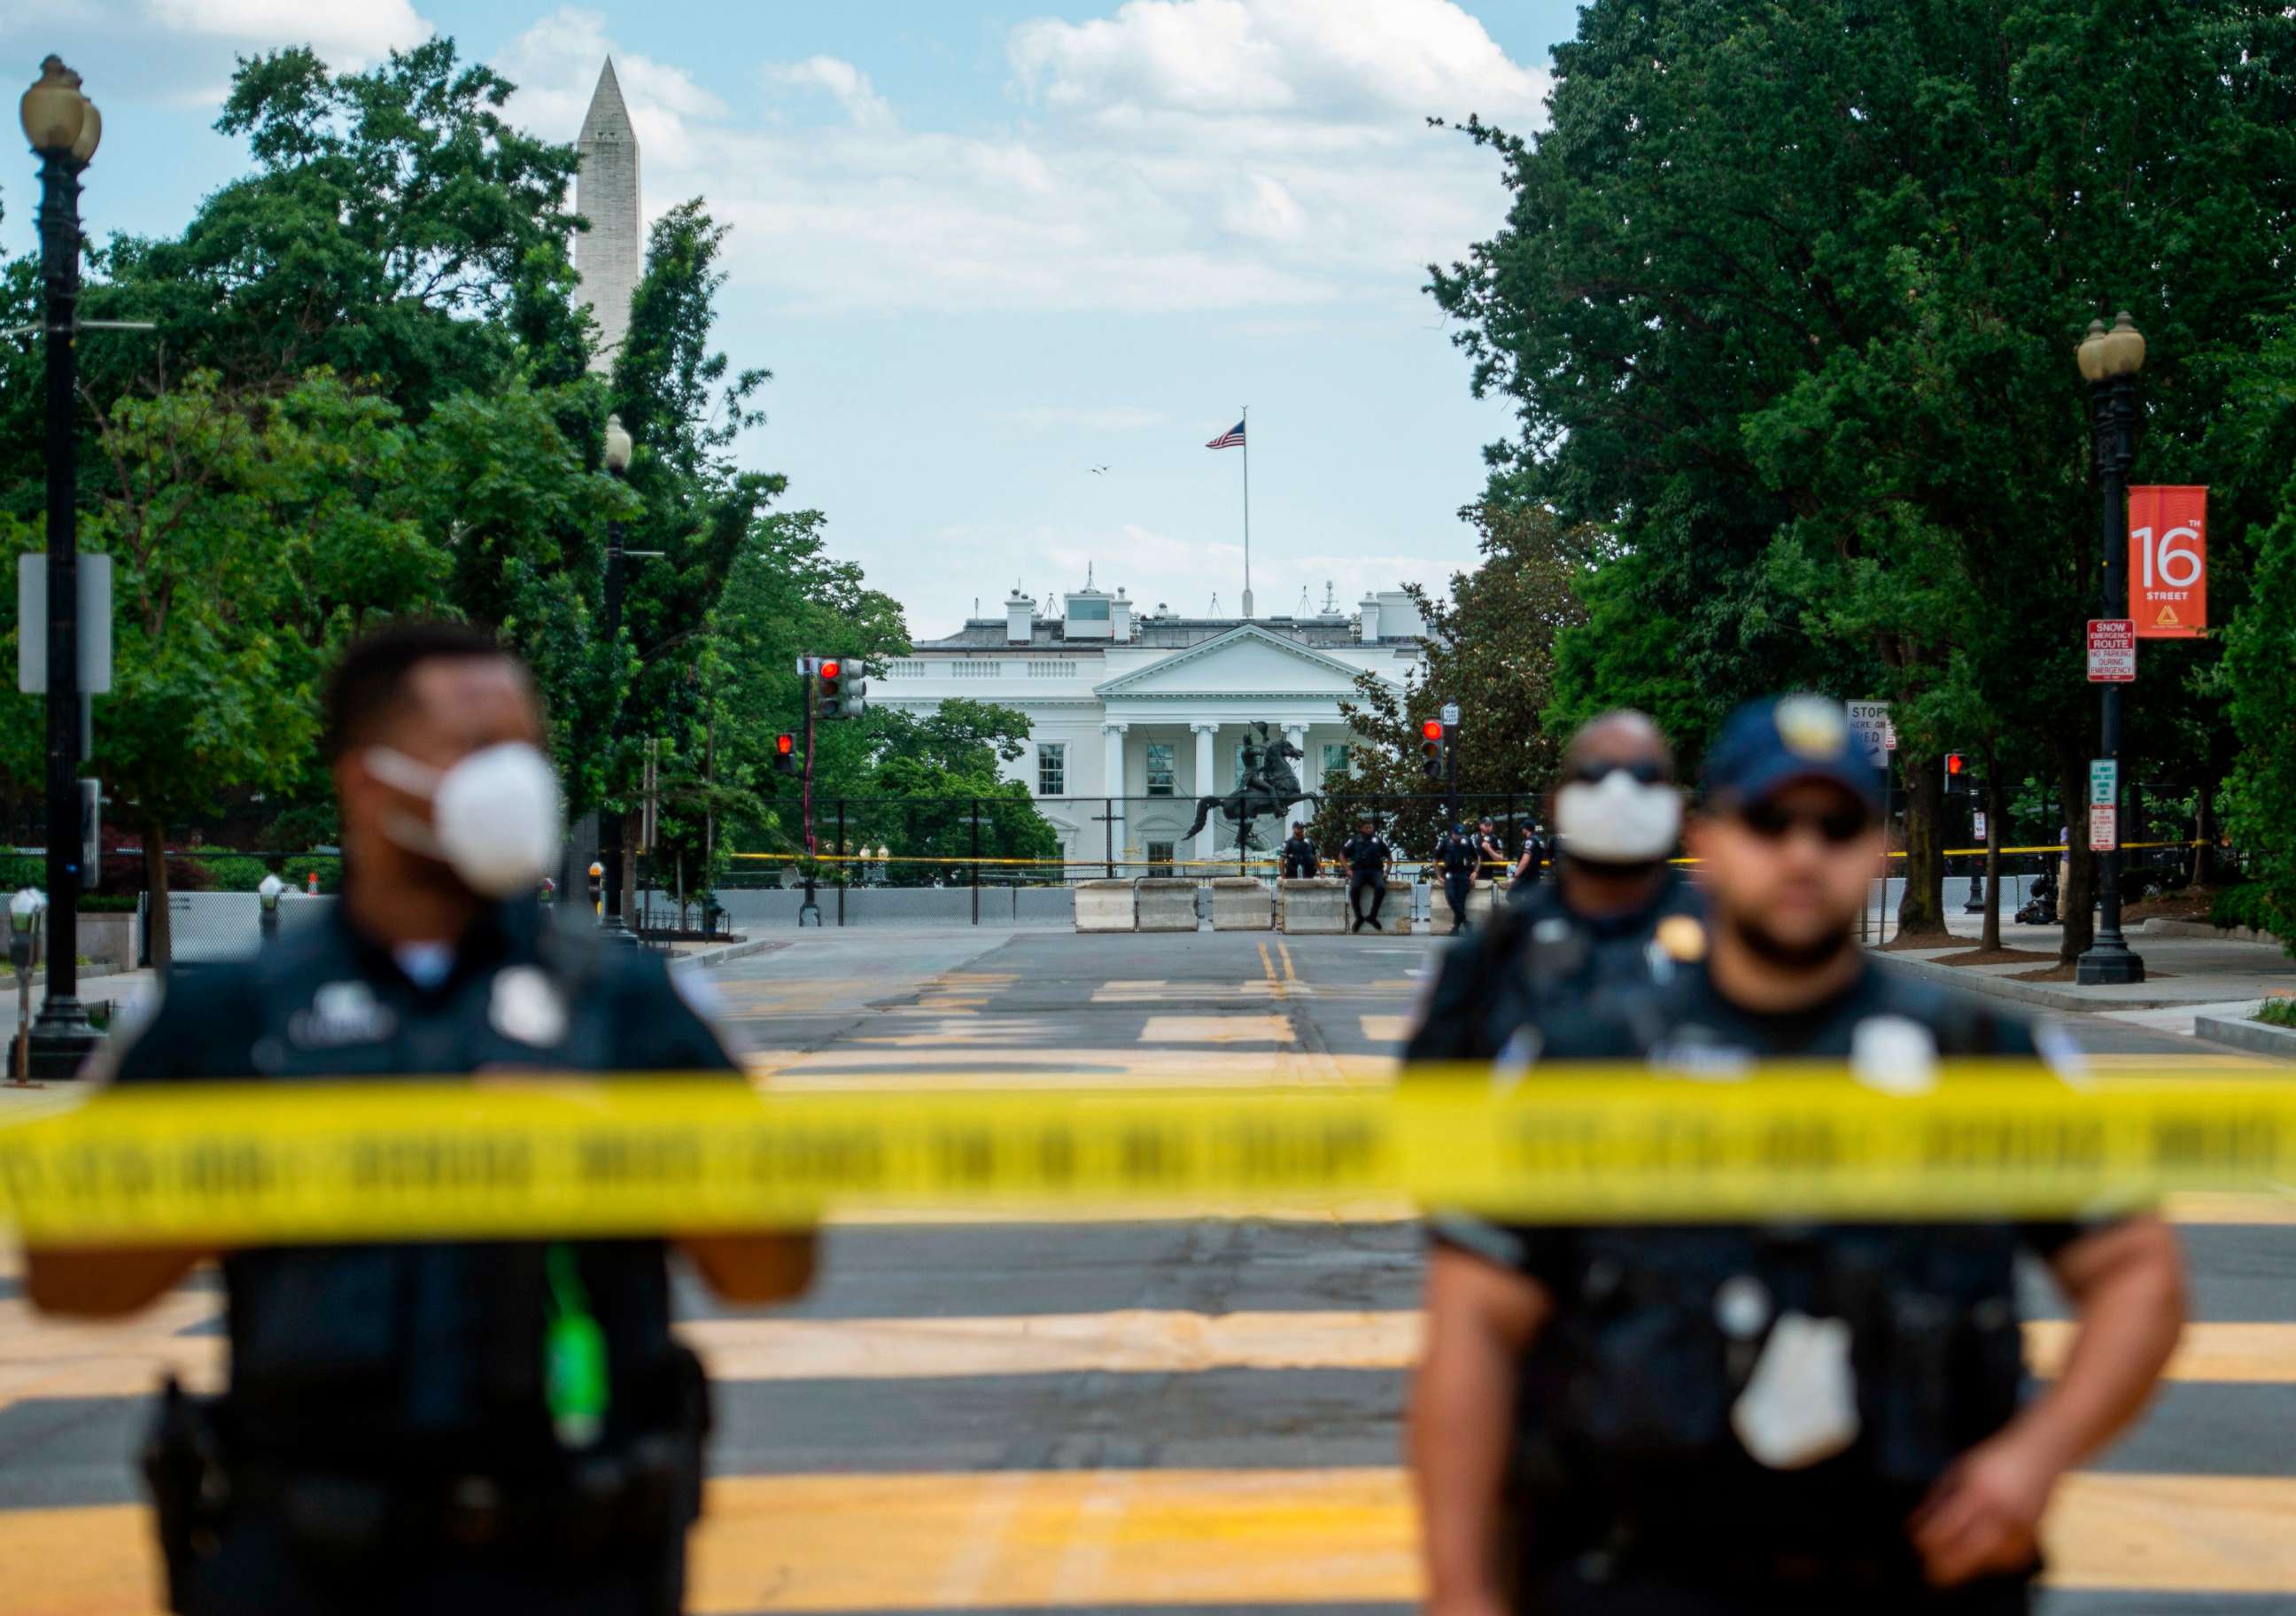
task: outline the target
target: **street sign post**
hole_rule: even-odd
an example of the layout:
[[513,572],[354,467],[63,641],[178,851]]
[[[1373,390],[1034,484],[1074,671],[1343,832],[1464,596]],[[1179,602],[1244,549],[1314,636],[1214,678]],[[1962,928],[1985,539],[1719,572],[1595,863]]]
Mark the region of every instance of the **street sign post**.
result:
[[2119,766],[2117,759],[2104,759],[2091,761],[2089,780],[2088,845],[2092,851],[2111,852],[2119,846],[2117,817],[2118,805]]
[[2136,677],[2136,636],[2135,621],[2126,619],[2089,619],[2087,626],[2087,681],[2094,683],[2132,683]]
[[1854,701],[1846,704],[1851,730],[1867,762],[1876,767],[1887,767],[1889,753],[1896,749],[1897,740],[1888,702],[1877,701]]
[[2206,486],[2148,485],[2128,489],[2128,612],[2138,637],[2202,637],[2207,628]]

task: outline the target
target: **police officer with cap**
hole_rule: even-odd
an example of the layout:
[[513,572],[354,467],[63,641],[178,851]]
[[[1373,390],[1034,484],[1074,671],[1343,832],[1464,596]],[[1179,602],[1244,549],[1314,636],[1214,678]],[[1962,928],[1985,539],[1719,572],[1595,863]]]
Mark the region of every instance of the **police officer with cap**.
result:
[[1427,1062],[1488,1059],[1538,1040],[1545,1020],[1623,992],[1641,992],[1676,959],[1694,959],[1704,947],[1701,896],[1667,861],[1677,849],[1683,812],[1671,751],[1653,722],[1638,712],[1622,710],[1603,714],[1584,724],[1566,746],[1551,808],[1563,834],[1554,882],[1519,881],[1511,903],[1497,907],[1482,937],[1447,952],[1406,1054],[1406,1061]]
[[1319,858],[1316,847],[1308,836],[1305,824],[1295,822],[1281,848],[1282,869],[1284,879],[1314,879],[1319,872]]
[[[1530,1228],[1453,1217],[1438,1225],[1427,1288],[1429,1344],[1414,1387],[1411,1446],[1425,1526],[1431,1611],[1448,1616],[1620,1611],[1666,1616],[2004,1613],[2030,1611],[2041,1522],[2057,1480],[2104,1446],[2142,1408],[2175,1344],[2184,1311],[2181,1257],[2158,1218],[2134,1216],[2090,1224],[1792,1225]],[[1552,1060],[1620,1059],[1623,1081],[1706,1080],[1779,1057],[1844,1062],[1844,1077],[1906,1092],[1935,1081],[1940,1056],[2037,1056],[2036,1038],[2021,1023],[1976,1003],[1881,972],[1855,941],[1855,923],[1882,849],[1880,805],[1838,703],[1803,695],[1753,704],[1731,718],[1709,757],[1706,804],[1689,841],[1712,904],[1710,945],[1623,1014],[1548,1018],[1542,1053]],[[2077,1316],[2076,1336],[2058,1377],[2036,1396],[2022,1380],[2014,1263],[2021,1251],[2044,1260]]]
[[[186,1613],[321,1612],[665,1616],[682,1609],[685,1533],[699,1512],[708,1392],[699,1361],[671,1335],[668,1248],[656,1239],[255,1247],[220,1251],[231,1360],[229,1388],[212,1402],[168,1388],[145,1455],[173,1610]],[[348,649],[329,689],[327,720],[345,856],[344,896],[327,916],[286,933],[255,959],[173,984],[149,1022],[95,1057],[117,1083],[388,1081],[396,1077],[564,1070],[741,1074],[686,986],[651,952],[600,947],[586,929],[550,923],[535,895],[562,833],[535,686],[524,667],[475,628],[419,623],[392,628]],[[44,1308],[82,1315],[125,1315],[160,1297],[206,1252],[125,1249],[30,1252],[29,1290]],[[731,1233],[678,1243],[722,1297],[756,1303],[795,1295],[810,1278],[812,1246],[806,1237]]]
[[1476,841],[1469,835],[1464,824],[1454,824],[1445,834],[1437,849],[1437,863],[1442,876],[1446,898],[1453,915],[1455,931],[1463,932],[1468,929],[1467,906],[1480,865],[1481,855]]

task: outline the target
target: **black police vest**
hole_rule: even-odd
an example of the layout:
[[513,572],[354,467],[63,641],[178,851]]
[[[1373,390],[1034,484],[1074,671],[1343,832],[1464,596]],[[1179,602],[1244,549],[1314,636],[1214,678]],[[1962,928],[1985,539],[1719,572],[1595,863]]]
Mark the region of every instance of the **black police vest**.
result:
[[[1895,1563],[1904,1553],[1903,1515],[1960,1454],[2001,1428],[2013,1415],[2023,1383],[2014,1261],[2034,1234],[2009,1223],[1631,1226],[1521,1230],[1533,1267],[1558,1303],[1526,1366],[1519,1474],[1534,1493],[1569,1500],[1593,1530],[1613,1530],[1622,1520],[1656,1544],[1715,1543]],[[1846,1452],[1799,1472],[1764,1470],[1739,1445],[1729,1421],[1776,1319],[1788,1313],[1845,1321],[1850,1329],[1859,1434]],[[1902,1016],[1930,1028],[1943,1057],[2031,1051],[1985,1008],[1874,976],[1864,982],[1856,1016]],[[1677,1035],[1700,1002],[1713,1003],[1702,970],[1692,970],[1652,995],[1656,1013],[1616,1022],[1606,1043],[1611,1055],[1647,1055],[1656,1039]],[[1824,1029],[1806,1046],[1788,1053],[1847,1055],[1847,1028]],[[1598,1053],[1566,1039],[1560,1059]]]
[[[528,1242],[254,1248],[225,1256],[232,1373],[222,1414],[234,1439],[250,1455],[395,1468],[482,1464],[497,1471],[555,1461],[557,1450],[544,1397],[546,1244]],[[411,993],[376,950],[332,921],[289,935],[250,966],[203,972],[169,988],[201,998],[204,1027],[228,1038],[180,1061],[175,1074],[283,1080],[416,1078],[497,1069],[623,1070],[693,1066],[698,1054],[663,1029],[697,1024],[652,963],[617,960],[522,911],[507,910],[465,946],[465,960],[437,994]],[[665,1246],[659,1241],[585,1241],[571,1245],[588,1308],[605,1337],[609,1393],[605,1440],[666,1428],[693,1390],[689,1367],[672,1337]],[[172,1003],[145,1038],[168,1036]]]

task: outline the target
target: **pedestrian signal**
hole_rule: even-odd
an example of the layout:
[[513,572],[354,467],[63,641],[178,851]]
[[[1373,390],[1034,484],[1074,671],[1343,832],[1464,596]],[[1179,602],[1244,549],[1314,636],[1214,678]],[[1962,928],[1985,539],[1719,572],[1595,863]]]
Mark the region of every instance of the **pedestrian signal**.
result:
[[1439,719],[1431,718],[1423,722],[1421,728],[1422,740],[1420,748],[1423,762],[1423,774],[1431,781],[1442,779],[1443,774],[1444,726]]
[[773,765],[775,772],[782,774],[797,774],[800,770],[801,760],[793,734],[781,733],[776,735]]
[[1967,771],[1967,760],[1962,753],[1948,753],[1945,759],[1948,790],[1952,792],[1965,793],[1971,789],[1971,776]]

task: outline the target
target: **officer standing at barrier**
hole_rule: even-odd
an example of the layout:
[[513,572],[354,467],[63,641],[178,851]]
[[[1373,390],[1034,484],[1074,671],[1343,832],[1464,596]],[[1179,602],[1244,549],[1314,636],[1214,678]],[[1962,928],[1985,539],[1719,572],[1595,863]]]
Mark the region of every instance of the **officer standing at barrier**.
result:
[[[1353,920],[1352,931],[1359,932],[1367,921],[1375,930],[1385,930],[1378,916],[1387,890],[1386,871],[1393,855],[1388,841],[1376,832],[1374,817],[1366,813],[1359,817],[1356,833],[1341,846],[1341,857],[1349,868],[1349,898]],[[1366,917],[1361,899],[1367,890],[1371,896],[1371,911]]]
[[1443,882],[1446,900],[1454,916],[1454,931],[1464,932],[1468,929],[1467,906],[1482,861],[1479,845],[1462,824],[1455,824],[1443,835],[1437,850],[1437,862]]
[[[2055,1483],[2136,1416],[2175,1345],[2184,1309],[2180,1256],[2165,1225],[2142,1216],[2094,1224],[1814,1225],[1530,1228],[1458,1217],[1438,1219],[1428,1284],[1429,1345],[1414,1386],[1411,1445],[1425,1525],[1432,1611],[1445,1616],[1628,1611],[1665,1616],[1998,1614],[2029,1611],[2040,1524]],[[1906,1093],[1937,1081],[1939,1056],[2036,1054],[2025,1026],[1978,1003],[1883,974],[1855,942],[1856,923],[1882,849],[1881,806],[1836,702],[1794,696],[1740,710],[1709,754],[1705,809],[1691,841],[1713,904],[1710,950],[1674,949],[1667,979],[1615,1014],[1590,1005],[1544,1016],[1513,1059],[1640,1061],[1652,1081],[1718,1081],[1768,1058],[1846,1062],[1845,1077]],[[2078,1333],[2057,1380],[2024,1401],[2014,1275],[2021,1249],[2043,1258],[2077,1314]]]
[[1447,952],[1406,1058],[1419,1061],[1489,1059],[1527,1026],[1535,1031],[1544,1017],[1597,997],[1642,990],[1652,979],[1654,939],[1681,950],[1700,947],[1702,898],[1668,861],[1678,841],[1683,807],[1671,752],[1653,722],[1638,712],[1619,710],[1583,725],[1566,746],[1551,809],[1565,833],[1554,882],[1519,881],[1507,905],[1498,906],[1479,942]]
[[[685,1534],[699,1511],[708,1390],[699,1361],[672,1337],[667,1251],[661,1241],[579,1241],[256,1248],[223,1252],[231,1383],[213,1402],[168,1389],[145,1455],[173,1609],[184,1613],[326,1611],[664,1616],[682,1609]],[[329,920],[284,936],[251,961],[177,980],[143,1029],[98,1052],[119,1083],[346,1080],[533,1071],[740,1073],[687,986],[649,951],[599,947],[584,916],[555,924],[532,898],[560,843],[560,805],[528,671],[477,629],[418,623],[388,629],[348,651],[330,688],[327,718],[345,857],[345,893]],[[29,1293],[44,1308],[87,1315],[125,1315],[181,1281],[201,1253],[173,1249],[32,1251]],[[813,1259],[807,1238],[732,1234],[679,1243],[721,1295],[741,1302],[781,1300],[804,1288]]]
[[1496,880],[1507,873],[1507,863],[1503,843],[1493,821],[1485,817],[1480,823],[1476,840],[1480,863],[1477,878],[1486,880]]
[[1283,874],[1285,879],[1313,879],[1318,874],[1319,857],[1303,823],[1295,823],[1281,848]]

